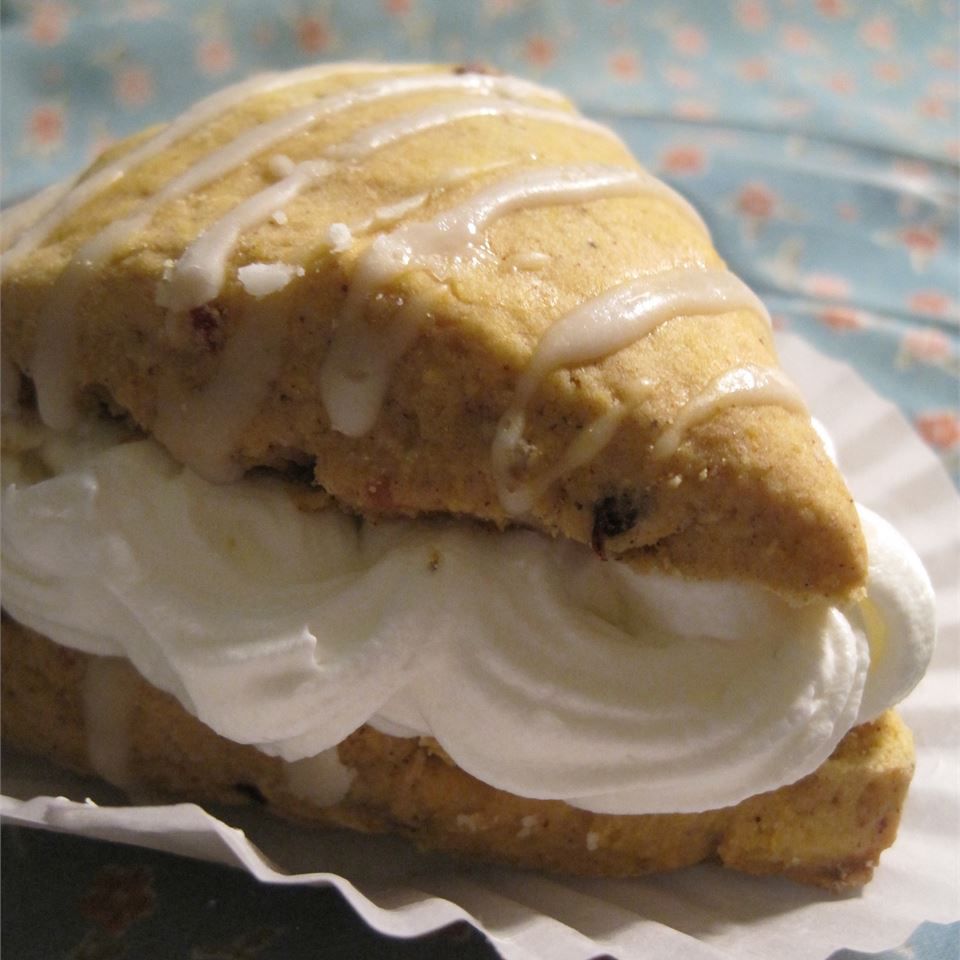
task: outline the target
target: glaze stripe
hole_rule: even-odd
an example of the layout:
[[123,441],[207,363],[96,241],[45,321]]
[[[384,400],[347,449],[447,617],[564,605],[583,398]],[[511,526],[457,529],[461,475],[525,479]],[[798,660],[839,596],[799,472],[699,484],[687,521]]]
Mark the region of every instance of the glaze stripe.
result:
[[[400,333],[369,324],[363,312],[373,294],[406,273],[423,269],[442,283],[457,272],[490,255],[482,246],[483,232],[490,223],[515,210],[598,200],[661,190],[660,182],[640,169],[594,164],[526,169],[481,190],[470,199],[429,221],[405,223],[390,233],[378,236],[360,257],[351,280],[351,288],[333,340],[320,372],[321,396],[334,430],[349,436],[363,436],[376,424],[393,366],[417,331]],[[424,311],[406,311],[416,324]],[[397,326],[397,318],[389,326]]]
[[283,179],[248,198],[203,232],[181,257],[173,271],[163,303],[171,308],[185,310],[203,304],[218,295],[225,281],[227,261],[242,231],[260,224],[303,192],[315,186],[338,168],[331,162],[355,163],[384,148],[428,130],[468,118],[510,116],[576,127],[620,141],[612,131],[571,111],[543,108],[520,102],[493,97],[451,101],[413,112],[364,128],[348,140],[325,150],[321,159],[306,161],[296,165]]
[[653,451],[655,457],[666,458],[675,453],[686,432],[693,426],[713,417],[722,410],[735,406],[775,405],[809,416],[805,401],[797,388],[780,369],[755,365],[745,365],[728,371],[716,378],[699,394],[693,398],[682,408],[674,421],[661,435],[655,443]]
[[[760,299],[738,278],[725,269],[708,269],[702,264],[688,264],[656,274],[644,276],[620,285],[574,308],[553,323],[538,343],[527,367],[520,378],[514,402],[499,422],[491,453],[500,502],[508,514],[517,515],[527,512],[549,483],[568,471],[555,467],[538,479],[517,480],[526,467],[523,436],[526,420],[526,407],[544,379],[557,369],[577,367],[604,359],[649,335],[660,325],[681,316],[715,315],[738,310],[752,310],[770,324],[770,317]],[[714,400],[714,407],[742,401],[738,394],[747,386],[742,379],[728,381],[724,401]],[[614,437],[615,429],[606,421],[602,430],[590,430],[596,437],[590,448],[596,454]],[[665,444],[655,455],[666,456],[670,445]],[[709,415],[708,403],[704,400],[704,416]],[[569,449],[562,463],[571,462]],[[579,458],[578,466],[589,461]],[[685,428],[681,423],[677,435]]]

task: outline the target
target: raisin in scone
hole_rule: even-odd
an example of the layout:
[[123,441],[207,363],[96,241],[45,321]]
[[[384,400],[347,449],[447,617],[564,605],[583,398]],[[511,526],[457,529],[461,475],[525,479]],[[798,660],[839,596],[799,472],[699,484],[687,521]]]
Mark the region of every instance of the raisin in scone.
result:
[[[731,865],[834,885],[861,883],[894,834],[913,761],[908,734],[889,711],[921,678],[934,640],[932,591],[914,552],[881,518],[854,504],[796,388],[778,368],[768,311],[717,255],[704,222],[685,200],[638,165],[616,135],[576,112],[564,97],[524,80],[448,67],[336,64],[256,77],[202,100],[175,121],[116,145],[80,177],[7,216],[3,252],[4,470],[5,737],[127,786],[216,800],[253,792],[279,813],[367,829],[393,829],[440,849],[575,872],[627,874],[718,857]],[[139,684],[129,736],[104,748],[101,707],[128,695]],[[289,786],[314,777],[312,800]]]

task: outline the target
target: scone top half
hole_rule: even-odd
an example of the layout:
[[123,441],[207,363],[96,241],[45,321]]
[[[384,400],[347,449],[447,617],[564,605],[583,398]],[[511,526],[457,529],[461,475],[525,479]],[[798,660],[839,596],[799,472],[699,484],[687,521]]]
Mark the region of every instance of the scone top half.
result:
[[118,144],[69,187],[10,218],[3,264],[3,352],[33,385],[41,415],[52,426],[68,429],[87,406],[126,416],[210,480],[227,481],[264,466],[308,478],[345,508],[367,517],[440,515],[524,525],[593,545],[602,554],[691,576],[755,581],[795,600],[852,598],[866,579],[866,553],[854,505],[792,387],[778,371],[769,318],[760,303],[723,265],[700,218],[681,198],[641,169],[616,135],[580,117],[563,98],[530,83],[458,68],[352,64],[257,77],[201,102],[177,121]]

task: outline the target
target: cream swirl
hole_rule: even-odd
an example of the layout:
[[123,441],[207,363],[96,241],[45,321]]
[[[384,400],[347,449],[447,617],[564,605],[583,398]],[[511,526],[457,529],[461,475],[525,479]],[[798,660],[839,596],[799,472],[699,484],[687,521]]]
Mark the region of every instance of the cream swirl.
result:
[[278,481],[246,479],[230,486],[212,485],[176,463],[151,439],[120,443],[108,428],[87,426],[81,436],[12,427],[6,437],[17,449],[5,459],[3,547],[4,604],[15,618],[65,645],[98,654],[120,655],[220,734],[292,760],[321,753],[366,721],[395,734],[433,734],[461,767],[491,784],[523,796],[561,799],[592,810],[625,813],[698,810],[722,806],[795,780],[819,766],[849,728],[905,696],[929,660],[934,629],[932,590],[917,558],[890,526],[864,509],[861,514],[871,553],[870,619],[888,624],[882,657],[871,667],[870,630],[858,611],[817,604],[795,609],[761,588],[730,583],[692,583],[598,560],[587,548],[520,530],[494,533],[456,522],[401,521],[362,526],[335,510],[302,514]]

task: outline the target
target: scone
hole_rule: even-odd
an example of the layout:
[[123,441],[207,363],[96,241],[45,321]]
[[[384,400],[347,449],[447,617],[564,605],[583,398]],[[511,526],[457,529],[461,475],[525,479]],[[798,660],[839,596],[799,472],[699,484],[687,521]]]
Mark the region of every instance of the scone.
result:
[[796,389],[778,369],[768,315],[757,297],[724,267],[699,216],[681,197],[640,168],[614,133],[581,116],[558,94],[518,79],[448,67],[344,64],[259,76],[207,98],[174,122],[116,146],[76,181],[10,218],[3,258],[4,395],[8,406],[4,488],[4,736],[133,788],[218,800],[254,795],[282,814],[369,829],[395,829],[433,847],[561,870],[625,875],[715,857],[753,872],[781,872],[828,886],[863,882],[894,833],[913,762],[908,734],[887,710],[913,688],[928,662],[934,634],[931,586],[911,549],[883,520],[854,505]]

